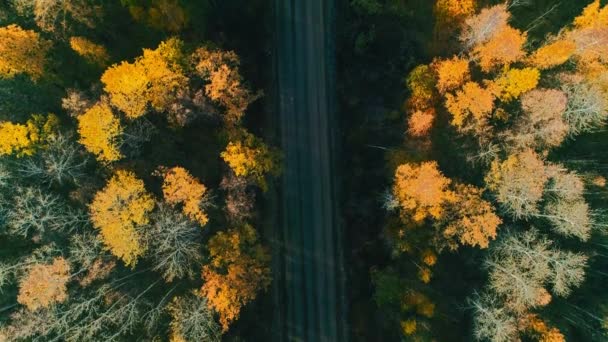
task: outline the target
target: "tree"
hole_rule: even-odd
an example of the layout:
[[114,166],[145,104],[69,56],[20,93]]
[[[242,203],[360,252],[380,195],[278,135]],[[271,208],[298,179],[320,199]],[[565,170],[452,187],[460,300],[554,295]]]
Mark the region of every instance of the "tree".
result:
[[159,47],[155,50],[143,49],[143,56],[138,57],[133,63],[123,62],[113,65],[105,71],[101,78],[105,91],[109,94],[111,103],[123,112],[130,119],[134,119],[144,115],[149,105],[155,110],[161,112],[166,111],[175,100],[177,91],[187,86],[188,79],[184,74],[179,62],[182,58],[182,42],[177,39],[173,38],[160,43]]
[[493,192],[497,200],[507,212],[516,218],[525,218],[538,213],[538,205],[544,193],[545,186],[549,179],[546,168],[544,163],[536,153],[531,150],[527,150],[511,155],[502,162],[496,160],[492,162],[490,170],[486,176],[485,180],[488,188]]
[[562,297],[568,296],[572,289],[581,285],[584,279],[587,262],[587,257],[581,254],[563,251],[552,247],[552,242],[532,228],[520,233],[509,233],[491,251],[490,258],[485,262],[490,270],[490,280],[489,287],[491,291],[505,298],[505,305],[515,312],[519,313],[541,305],[546,305],[546,291],[545,287],[550,286],[554,294]]
[[42,192],[40,189],[31,187],[17,187],[13,189],[14,193],[10,200],[4,200],[0,201],[0,207],[2,212],[4,212],[4,220],[10,234],[26,237],[34,237],[37,239],[51,231],[69,233],[87,225],[87,219],[85,213],[71,207],[55,194]]
[[25,30],[16,25],[8,25],[10,26],[0,27],[0,77],[11,78],[18,74],[24,73],[31,77],[35,81],[41,78],[45,72],[46,66],[46,56],[50,48],[50,43],[41,38],[39,34],[31,30]]
[[19,160],[17,164],[18,173],[24,177],[36,180],[43,184],[55,184],[61,186],[67,184],[77,184],[81,178],[85,175],[84,168],[86,164],[86,159],[83,155],[81,148],[67,137],[61,134],[57,134],[48,144],[48,147],[42,150],[37,157]]
[[455,190],[456,199],[447,211],[445,219],[447,225],[443,231],[443,236],[447,239],[449,247],[454,250],[458,247],[458,243],[475,247],[487,248],[491,240],[496,238],[498,226],[503,222],[495,213],[495,210],[491,203],[481,198],[482,190],[472,186],[458,184]]
[[220,186],[221,189],[226,192],[224,209],[228,220],[232,223],[240,224],[244,222],[253,215],[255,200],[255,192],[249,189],[249,184],[245,179],[238,177],[230,170],[222,179]]
[[87,62],[101,66],[106,66],[110,58],[107,51],[103,45],[97,44],[84,37],[78,36],[74,36],[69,39],[70,46],[74,52],[84,58]]
[[19,157],[32,155],[40,149],[47,147],[49,142],[55,137],[59,122],[57,117],[53,113],[46,116],[40,115],[34,115],[24,124],[17,124],[9,122],[0,122],[0,135],[2,138],[0,141],[0,156],[5,155],[15,155]]
[[240,140],[236,141],[230,141],[224,151],[220,154],[221,158],[225,161],[237,177],[242,177],[253,180],[264,189],[266,188],[265,175],[270,174],[275,175],[279,173],[279,157],[278,152],[269,147],[253,135],[245,132]]
[[468,16],[474,14],[476,5],[476,0],[439,0],[435,2],[434,9],[435,23],[434,32],[436,43],[447,43],[446,40],[450,38]]
[[439,92],[443,93],[457,89],[470,80],[469,61],[455,56],[451,59],[437,61],[433,63],[433,66],[437,75],[437,81],[436,86]]
[[570,134],[574,136],[586,132],[592,131],[604,125],[608,116],[608,104],[605,93],[596,85],[584,81],[575,80],[564,83],[562,88],[568,98],[566,110],[563,115],[564,120],[568,123]]
[[224,118],[227,123],[234,124],[239,122],[248,106],[260,97],[262,93],[254,94],[243,84],[243,80],[239,71],[240,59],[234,52],[230,51],[213,50],[206,48],[199,48],[193,53],[192,58],[196,70],[199,76],[208,83],[205,86],[205,93],[211,100],[225,108],[226,112]]
[[417,110],[413,113],[408,120],[408,128],[407,133],[414,137],[419,137],[426,136],[429,132],[434,122],[436,114],[434,108],[430,108],[424,111]]
[[536,50],[530,58],[529,63],[536,68],[543,70],[553,68],[561,65],[568,61],[575,51],[576,45],[573,41],[565,39],[559,39],[547,44]]
[[106,102],[100,102],[89,109],[83,114],[78,117],[78,131],[80,135],[80,142],[87,150],[95,155],[99,161],[106,163],[116,161],[123,158],[119,148],[120,144],[120,137],[123,131],[120,121],[113,113],[111,108]]
[[463,131],[473,129],[480,129],[485,126],[487,121],[491,114],[494,107],[494,97],[491,91],[481,87],[477,82],[467,82],[462,89],[457,91],[455,97],[451,94],[446,94],[446,108],[452,115],[452,119],[451,123],[459,129]]
[[108,249],[116,256],[123,260],[127,266],[135,266],[137,260],[145,251],[146,247],[143,243],[141,234],[137,229],[149,223],[149,214],[155,206],[154,201],[144,188],[144,184],[133,173],[128,171],[118,170],[109,181],[104,189],[96,193],[93,201],[89,207],[91,217],[94,227],[100,230],[101,238]]
[[495,81],[491,82],[489,87],[496,97],[505,102],[509,102],[516,99],[521,95],[535,88],[538,84],[540,73],[537,69],[531,68],[525,68],[523,69],[509,69]]
[[393,188],[393,195],[396,197],[405,216],[410,217],[415,221],[421,222],[428,217],[438,219],[442,217],[444,212],[444,205],[449,202],[453,202],[456,199],[454,193],[448,189],[451,180],[443,176],[439,170],[436,162],[425,162],[420,164],[403,164],[398,167],[395,173]]
[[151,214],[150,225],[146,228],[144,233],[147,246],[154,252],[150,256],[153,261],[153,269],[160,272],[167,282],[172,282],[175,278],[180,279],[186,277],[193,277],[194,273],[194,267],[201,264],[200,228],[184,215],[165,205],[159,204],[156,211]]
[[195,293],[189,293],[182,296],[174,297],[172,301],[167,307],[171,316],[171,342],[186,341],[192,342],[199,341],[221,341],[221,335],[220,327],[215,321],[213,313],[208,306],[205,298]]
[[35,21],[39,28],[46,32],[62,35],[77,29],[86,28],[91,29],[95,27],[96,19],[102,16],[101,7],[85,0],[14,0],[13,4],[20,15],[33,16]]
[[219,314],[223,331],[227,330],[231,322],[238,317],[242,307],[255,298],[258,292],[267,288],[271,280],[269,264],[270,257],[266,249],[259,244],[257,233],[252,226],[246,225],[231,229],[226,232],[219,232],[209,240],[208,247],[210,258],[210,264],[203,266],[202,275],[204,282],[201,290],[203,295],[207,298],[208,305]]
[[507,65],[521,60],[525,55],[523,48],[526,41],[526,34],[509,26],[506,26],[495,33],[493,37],[485,43],[478,45],[473,48],[472,55],[479,60],[479,64],[483,71],[488,72],[500,66]]
[[494,38],[497,34],[507,28],[510,17],[506,4],[501,4],[482,9],[479,14],[470,17],[466,19],[461,34],[460,39],[463,43],[466,49],[469,49],[487,42]]
[[63,302],[67,299],[67,290],[66,285],[70,278],[70,266],[65,259],[60,257],[54,259],[53,263],[48,265],[39,264],[31,266],[26,277],[21,280],[17,299],[19,303],[26,306],[28,310],[35,311],[41,308],[49,307],[51,304]]
[[188,12],[180,5],[178,0],[153,0],[149,1],[136,1],[137,4],[129,5],[129,12],[136,21],[143,22],[156,29],[176,33],[186,27],[189,21]]
[[514,129],[506,138],[509,141],[514,143],[514,147],[518,149],[532,148],[532,149],[557,147],[564,141],[569,131],[569,127],[563,119],[563,115],[566,110],[568,100],[566,94],[560,90],[552,89],[535,89],[523,95],[521,99],[521,106],[523,110],[522,116],[516,121]]
[[207,188],[195,178],[185,169],[181,167],[174,167],[170,169],[163,168],[159,169],[159,174],[163,175],[163,184],[162,188],[165,201],[172,206],[181,205],[182,212],[192,220],[196,221],[203,227],[209,220],[207,214],[202,210],[208,203],[208,197]]
[[508,308],[504,307],[498,298],[492,294],[484,294],[469,301],[471,305],[474,315],[474,331],[475,337],[479,340],[489,340],[493,342],[509,342],[517,339],[518,331],[518,323],[516,318],[509,312]]

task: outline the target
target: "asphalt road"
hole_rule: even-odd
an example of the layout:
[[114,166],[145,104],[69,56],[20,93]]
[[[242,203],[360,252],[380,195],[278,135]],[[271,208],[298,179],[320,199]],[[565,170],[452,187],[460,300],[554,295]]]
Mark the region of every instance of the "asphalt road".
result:
[[272,322],[275,341],[347,341],[346,317],[344,295],[344,274],[342,256],[334,161],[336,151],[335,96],[334,0],[275,0],[276,28],[276,52],[275,57],[277,113],[279,117],[284,158],[281,203],[281,224],[276,233],[275,240],[275,315]]

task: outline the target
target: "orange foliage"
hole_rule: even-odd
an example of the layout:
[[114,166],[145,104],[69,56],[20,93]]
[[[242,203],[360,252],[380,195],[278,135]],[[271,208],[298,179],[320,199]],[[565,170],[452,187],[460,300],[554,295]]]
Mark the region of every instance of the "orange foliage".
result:
[[[482,190],[473,186],[465,185],[458,185],[455,191],[457,198],[451,208],[452,214],[448,217],[449,223],[442,234],[449,240],[456,238],[462,245],[477,246],[481,248],[487,248],[491,239],[496,238],[498,226],[503,222],[495,213],[495,210],[491,203],[481,198]],[[457,243],[449,241],[448,244],[451,249],[457,249]]]
[[415,109],[425,109],[431,106],[434,95],[435,84],[436,82],[434,74],[431,68],[427,65],[419,65],[411,71],[407,78],[406,83],[411,94],[409,102],[410,106]]
[[226,110],[225,118],[228,123],[238,123],[243,115],[249,104],[256,100],[260,95],[253,94],[243,83],[242,77],[239,72],[240,60],[238,56],[232,51],[215,51],[205,48],[199,48],[193,55],[196,70],[203,78],[209,82],[205,87],[205,93],[211,100],[223,106]]
[[110,180],[104,189],[96,193],[93,201],[89,206],[92,224],[101,231],[101,237],[107,248],[116,256],[122,259],[127,266],[135,266],[139,256],[143,255],[145,247],[142,243],[140,234],[137,228],[148,223],[148,215],[153,209],[155,205],[153,199],[145,190],[143,181],[137,179],[132,172],[118,170]]
[[573,22],[575,27],[579,29],[581,28],[598,27],[603,27],[608,26],[608,6],[601,7],[600,0],[595,0],[585,8],[580,16],[576,17]]
[[443,214],[443,205],[447,202],[451,202],[455,200],[454,193],[447,189],[451,181],[442,175],[436,162],[425,162],[419,165],[413,164],[404,164],[399,166],[396,171],[393,189],[393,194],[397,198],[402,209],[416,221],[421,221],[428,217],[441,218]]
[[536,50],[528,62],[535,67],[542,70],[552,68],[564,64],[573,54],[576,48],[576,44],[570,40],[562,39],[546,45]]
[[473,49],[473,56],[479,60],[479,64],[483,71],[488,72],[499,66],[506,65],[516,62],[525,56],[525,51],[522,49],[526,41],[526,34],[507,25],[503,29],[496,33],[494,37],[485,43],[477,46]]
[[20,283],[19,293],[17,299],[19,303],[25,305],[30,311],[34,311],[40,308],[46,308],[55,303],[61,303],[67,299],[67,287],[66,285],[70,278],[70,266],[64,258],[60,257],[54,259],[53,263],[47,265],[41,264],[37,264],[31,267],[26,277]]
[[437,75],[437,88],[440,93],[457,89],[470,79],[469,61],[455,56],[452,59],[436,61],[433,66]]
[[476,5],[476,0],[437,0],[434,7],[435,23],[435,27],[434,29],[437,42],[444,43],[460,26],[466,17],[474,14]]
[[188,80],[183,74],[181,69],[174,59],[181,54],[181,41],[174,38],[161,43],[156,50],[143,49],[143,56],[137,58],[134,63],[123,62],[112,66],[105,71],[101,78],[105,90],[110,96],[111,103],[125,113],[128,118],[134,119],[145,114],[149,104],[155,111],[165,111],[176,98],[176,92],[186,86]]
[[451,124],[459,128],[463,128],[471,116],[472,116],[474,126],[483,126],[485,122],[489,117],[494,107],[494,98],[491,91],[481,87],[477,82],[468,82],[463,86],[462,90],[457,91],[455,97],[451,94],[446,94],[446,108],[453,115]]
[[225,332],[228,328],[231,322],[238,318],[241,308],[256,297],[258,292],[265,289],[269,286],[271,279],[269,264],[270,257],[267,251],[259,244],[256,231],[250,225],[245,225],[236,229],[232,229],[227,232],[220,232],[210,239],[208,245],[211,260],[210,264],[203,267],[202,274],[204,284],[201,290],[203,295],[207,298],[209,306],[215,310],[220,316],[220,322]]
[[414,137],[419,137],[427,135],[431,128],[435,119],[435,108],[430,108],[424,111],[418,110],[413,113],[408,120],[408,134]]
[[164,180],[162,188],[165,201],[172,205],[183,204],[182,212],[191,219],[196,221],[203,227],[208,221],[208,217],[201,207],[205,200],[205,196],[207,191],[206,187],[195,178],[185,169],[181,167],[174,167],[167,170],[161,170]]
[[564,336],[558,329],[553,327],[549,327],[546,323],[535,314],[529,314],[521,319],[524,329],[528,330],[538,337],[538,342],[565,342],[566,340]]
[[90,152],[96,155],[98,160],[104,162],[110,162],[118,160],[122,158],[119,148],[119,138],[123,131],[118,118],[113,114],[112,110],[108,104],[101,102],[88,109],[83,115],[78,116],[78,131],[80,135],[80,143]]
[[16,25],[11,25],[4,27],[0,27],[0,77],[11,78],[20,73],[24,73],[37,80],[44,74],[46,62],[46,56],[50,47],[50,43],[41,38],[39,34],[31,30],[25,30]]

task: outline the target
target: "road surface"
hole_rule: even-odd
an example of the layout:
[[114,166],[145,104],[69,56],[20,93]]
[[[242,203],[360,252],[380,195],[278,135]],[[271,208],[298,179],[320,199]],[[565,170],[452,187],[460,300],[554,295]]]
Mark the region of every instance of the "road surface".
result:
[[275,57],[277,113],[279,117],[284,158],[281,203],[281,223],[277,229],[275,252],[275,317],[272,321],[275,341],[347,341],[344,293],[344,280],[334,164],[336,126],[335,122],[334,13],[334,0],[275,0],[276,28],[276,52]]

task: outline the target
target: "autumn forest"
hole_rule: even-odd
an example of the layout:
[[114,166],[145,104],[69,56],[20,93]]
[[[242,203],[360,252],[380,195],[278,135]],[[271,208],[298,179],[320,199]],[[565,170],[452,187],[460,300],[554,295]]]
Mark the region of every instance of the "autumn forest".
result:
[[608,341],[608,187],[608,4],[599,0],[250,0],[0,0],[0,341],[493,341]]

